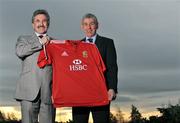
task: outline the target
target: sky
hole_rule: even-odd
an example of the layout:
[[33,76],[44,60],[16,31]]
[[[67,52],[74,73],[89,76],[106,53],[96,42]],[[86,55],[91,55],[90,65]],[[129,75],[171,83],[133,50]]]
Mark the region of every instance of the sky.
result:
[[[53,0],[49,1],[41,0],[0,0],[0,108],[6,110],[8,108],[19,112],[19,103],[13,99],[17,80],[21,71],[21,62],[15,54],[15,44],[19,35],[33,34],[31,22],[32,13],[37,9],[46,9],[49,13],[51,18],[50,27],[47,34],[57,39],[82,39],[84,36],[80,28],[80,22],[83,15],[87,13],[93,13],[98,17],[99,25],[98,34],[107,37],[112,38],[114,41],[117,53],[118,69],[118,92],[117,99],[111,103],[111,107],[113,111],[117,110],[119,107],[126,115],[130,112],[132,103],[138,108],[140,112],[147,115],[157,113],[156,108],[164,106],[170,103],[172,104],[176,104],[180,102],[180,26],[180,0],[90,0]],[[62,112],[58,112],[63,116],[68,116],[67,112],[70,112],[70,108],[62,108]]]

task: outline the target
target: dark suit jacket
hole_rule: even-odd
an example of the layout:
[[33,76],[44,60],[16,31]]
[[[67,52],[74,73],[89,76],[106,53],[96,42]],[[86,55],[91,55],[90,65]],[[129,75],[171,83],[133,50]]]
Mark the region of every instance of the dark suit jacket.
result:
[[[114,90],[117,94],[117,81],[118,83],[117,75],[118,71],[117,62],[117,57],[115,48],[113,40],[108,38],[97,35],[95,43],[100,53],[106,67],[105,77],[106,81],[107,88],[110,89],[114,89]],[[85,37],[84,39],[81,40],[85,41]]]

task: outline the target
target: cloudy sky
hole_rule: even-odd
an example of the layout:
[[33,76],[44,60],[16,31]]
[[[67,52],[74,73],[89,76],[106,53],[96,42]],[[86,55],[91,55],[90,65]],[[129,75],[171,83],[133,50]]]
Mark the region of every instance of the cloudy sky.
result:
[[118,57],[118,63],[119,71],[118,75],[119,79],[118,88],[118,99],[112,103],[112,110],[116,109],[116,107],[120,107],[123,112],[129,112],[133,103],[142,113],[146,114],[154,112],[157,108],[169,103],[176,104],[180,101],[180,22],[180,0],[93,0],[89,1],[85,0],[53,0],[49,1],[39,0],[0,0],[0,107],[9,106],[19,106],[19,103],[13,100],[16,85],[16,81],[20,73],[21,67],[20,60],[15,55],[15,44],[19,35],[26,34],[32,34],[33,32],[31,25],[31,17],[34,10],[39,9],[46,9],[49,13],[51,17],[51,23],[48,33],[49,35],[58,39],[81,39],[83,34],[80,28],[80,20],[85,13],[94,13],[98,18],[100,25],[98,32],[98,34],[112,38],[113,38],[115,43]]

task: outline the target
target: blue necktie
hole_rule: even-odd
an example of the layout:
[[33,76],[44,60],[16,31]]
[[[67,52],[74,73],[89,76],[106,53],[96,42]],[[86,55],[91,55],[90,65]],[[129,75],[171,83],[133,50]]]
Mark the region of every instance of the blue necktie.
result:
[[88,38],[90,39],[86,39],[91,43],[93,42],[93,39],[92,38]]

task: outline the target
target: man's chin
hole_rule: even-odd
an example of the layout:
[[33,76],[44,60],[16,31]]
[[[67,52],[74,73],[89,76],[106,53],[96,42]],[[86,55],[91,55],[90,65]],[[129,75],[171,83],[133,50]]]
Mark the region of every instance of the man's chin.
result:
[[87,37],[92,37],[96,34],[86,34]]
[[45,34],[47,32],[45,31],[40,31],[37,33],[41,34]]

